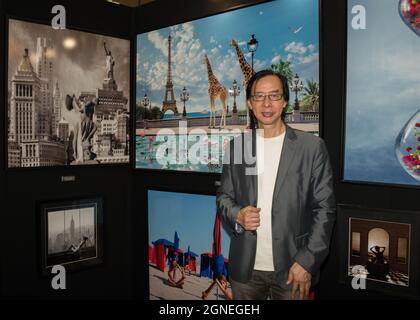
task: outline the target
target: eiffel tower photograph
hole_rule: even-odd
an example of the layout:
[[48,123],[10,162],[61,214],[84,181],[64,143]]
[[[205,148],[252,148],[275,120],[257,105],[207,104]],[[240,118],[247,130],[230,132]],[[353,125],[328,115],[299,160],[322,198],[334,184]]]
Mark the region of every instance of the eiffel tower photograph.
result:
[[[137,40],[136,119],[136,167],[150,169],[169,169],[187,171],[220,172],[221,166],[213,162],[223,157],[223,145],[251,125],[246,100],[246,87],[249,80],[255,72],[265,69],[270,69],[283,74],[291,87],[289,101],[286,108],[285,121],[292,127],[319,135],[319,60],[318,5],[316,1],[305,0],[298,3],[299,10],[293,7],[295,3],[284,1],[273,1],[167,27],[138,35]],[[166,141],[159,132],[163,128],[174,131],[175,144],[179,144],[186,134],[193,130],[192,137],[187,139],[189,145],[200,139],[203,144],[220,149],[219,154],[206,158],[207,163],[196,166],[190,164],[178,165],[174,163],[165,166],[157,163],[157,151],[160,145]],[[168,150],[168,162],[177,162],[178,156],[171,156],[171,150]],[[204,139],[202,134],[196,134],[196,128],[208,136]],[[185,132],[181,133],[179,127],[186,126]],[[255,23],[249,24],[252,19]]]

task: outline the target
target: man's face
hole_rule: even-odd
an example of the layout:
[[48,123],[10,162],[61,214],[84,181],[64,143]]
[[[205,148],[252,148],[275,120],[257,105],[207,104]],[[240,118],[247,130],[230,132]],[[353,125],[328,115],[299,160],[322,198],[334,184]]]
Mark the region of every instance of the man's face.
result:
[[248,101],[248,106],[253,112],[258,121],[260,127],[275,125],[281,122],[281,115],[288,102],[284,101],[282,84],[279,78],[273,75],[268,75],[258,80],[254,86],[252,96]]

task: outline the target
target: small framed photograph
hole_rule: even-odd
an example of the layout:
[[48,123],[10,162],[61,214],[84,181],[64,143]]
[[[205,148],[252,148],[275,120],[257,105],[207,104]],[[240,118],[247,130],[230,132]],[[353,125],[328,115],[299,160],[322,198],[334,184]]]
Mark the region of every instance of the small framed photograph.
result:
[[41,271],[42,275],[49,275],[53,266],[57,265],[61,265],[65,267],[67,271],[75,271],[103,263],[103,237],[102,233],[103,223],[103,216],[102,199],[97,197],[72,200],[41,203],[39,207],[40,208],[41,234]]
[[149,300],[228,300],[232,299],[231,287],[229,271],[229,256],[230,234],[224,227],[218,214],[214,195],[173,191],[169,190],[148,189],[147,193],[148,201],[148,223],[149,291]]
[[341,281],[351,286],[356,290],[361,289],[375,290],[398,296],[416,297],[418,293],[417,285],[418,271],[418,258],[416,253],[418,241],[418,229],[419,213],[406,211],[395,211],[338,205],[340,241],[345,245],[340,254],[341,266],[340,275]]

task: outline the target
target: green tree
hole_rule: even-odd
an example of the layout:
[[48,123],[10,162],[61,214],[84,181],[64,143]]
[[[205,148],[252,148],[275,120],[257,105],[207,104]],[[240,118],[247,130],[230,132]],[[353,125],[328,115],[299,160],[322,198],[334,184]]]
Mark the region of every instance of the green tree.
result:
[[161,109],[157,106],[154,106],[151,110],[150,118],[153,119],[161,119],[163,116]]
[[287,80],[290,85],[290,83],[294,76],[294,74],[291,67],[291,61],[284,60],[280,59],[279,62],[271,65],[271,70],[273,70],[275,72],[282,74]]
[[[282,74],[287,79],[289,86],[294,76],[294,73],[291,67],[291,61],[285,60],[280,59],[278,63],[272,64],[271,65],[271,70],[278,73]],[[293,108],[292,104],[288,103],[286,107],[286,113],[290,113],[293,112]],[[290,97],[289,100],[290,102]]]
[[301,106],[302,111],[319,111],[319,83],[316,83],[318,82],[312,80],[308,80],[305,87],[304,88],[304,93],[302,101]]
[[[139,120],[152,119],[152,113],[149,109],[144,107],[143,105],[139,104],[137,104],[136,107],[136,119]],[[157,108],[156,106],[155,108]]]
[[136,106],[136,120],[141,120],[145,119],[145,109],[141,104],[137,103]]

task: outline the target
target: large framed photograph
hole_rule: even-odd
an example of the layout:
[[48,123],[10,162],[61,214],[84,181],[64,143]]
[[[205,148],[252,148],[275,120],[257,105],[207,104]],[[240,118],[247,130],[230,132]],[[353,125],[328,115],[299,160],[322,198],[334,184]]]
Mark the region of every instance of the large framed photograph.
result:
[[8,90],[7,101],[8,129],[7,162],[9,168],[63,166],[74,165],[118,164],[129,163],[130,119],[130,41],[112,37],[67,29],[63,30],[55,30],[51,26],[12,19],[8,19]]
[[44,275],[49,275],[53,266],[58,265],[62,265],[69,271],[81,270],[85,268],[103,263],[103,214],[102,199],[98,197],[42,203],[39,206],[40,221],[41,255],[41,273]]
[[230,236],[222,225],[220,218],[216,210],[216,200],[214,195],[195,194],[153,190],[148,190],[149,249],[149,299],[154,300],[222,300],[231,299],[231,292],[228,268],[229,263],[228,259]]
[[229,141],[250,125],[245,96],[246,85],[254,72],[264,69],[272,69],[285,75],[291,87],[290,99],[285,120],[290,126],[319,135],[319,12],[318,0],[278,0],[270,1],[167,27],[142,33],[137,36],[136,137],[136,168],[143,169],[173,170],[221,173],[224,148]]
[[360,279],[365,285],[365,289],[372,289],[396,296],[416,297],[418,293],[418,257],[416,253],[418,249],[418,243],[419,213],[400,211],[381,210],[339,205],[338,209],[340,234],[343,236],[339,243],[344,243],[341,253],[341,268],[340,273],[342,282],[352,285]]
[[419,101],[420,66],[417,62],[420,50],[420,3],[412,0],[347,0],[347,60],[346,83],[345,130],[343,181],[415,186],[420,186],[420,107]]

